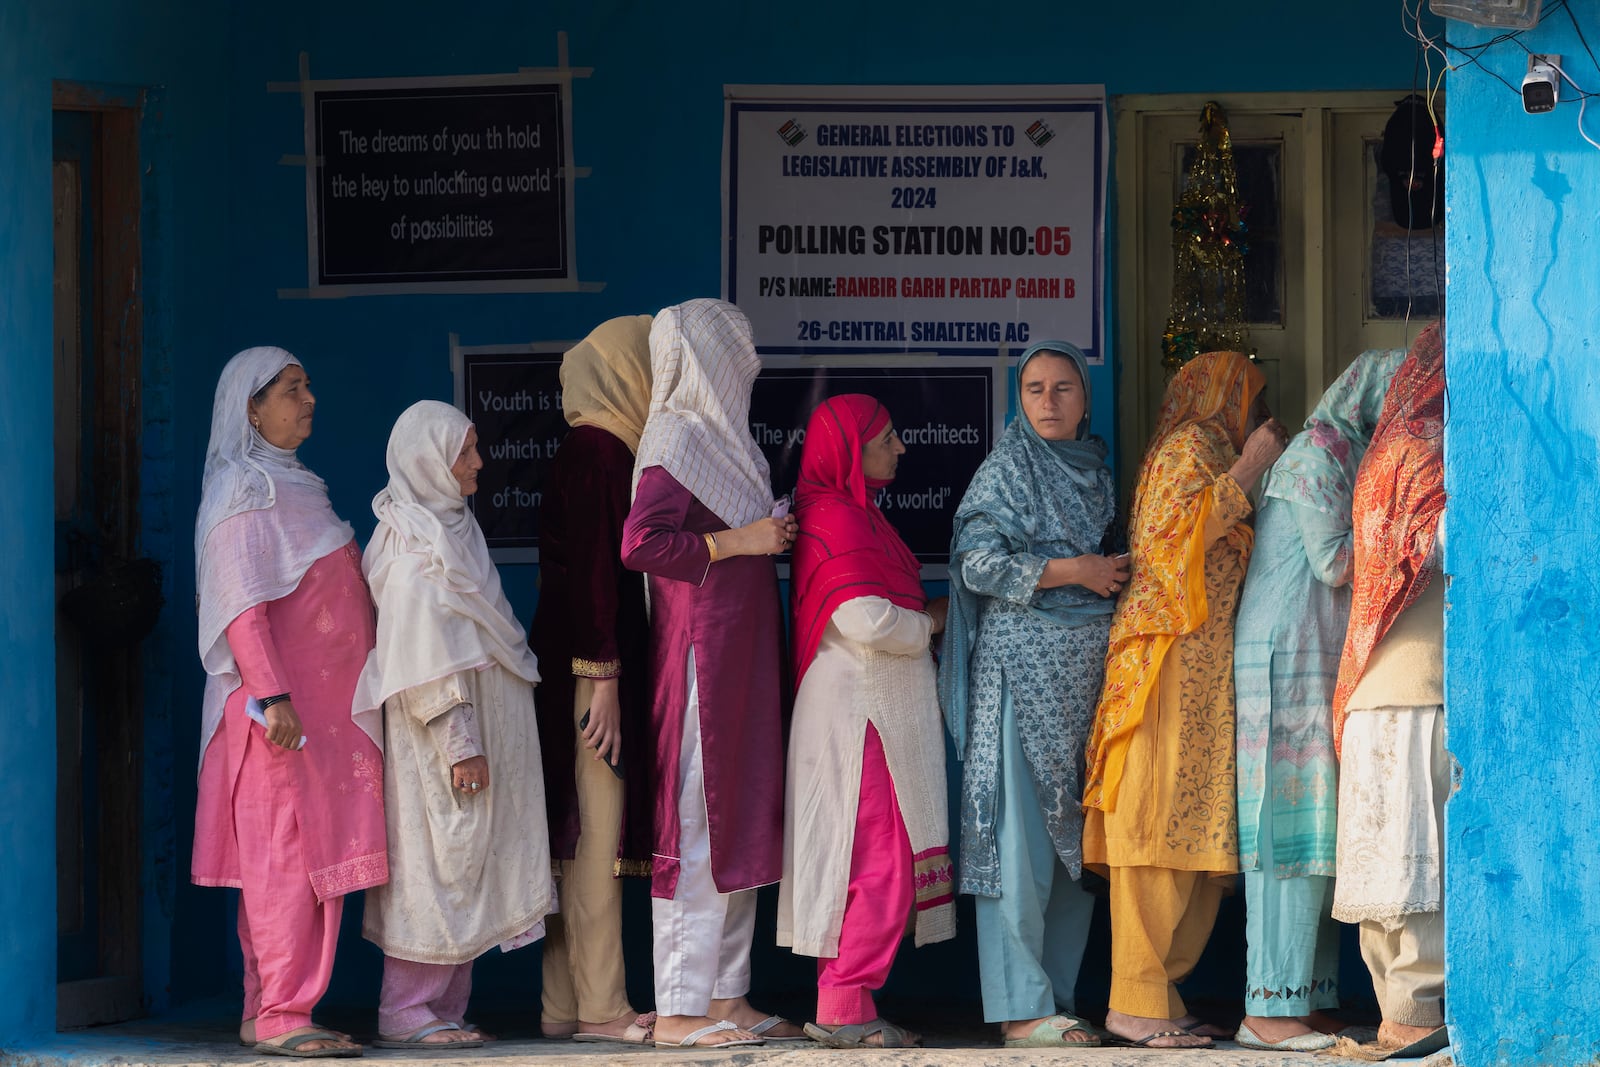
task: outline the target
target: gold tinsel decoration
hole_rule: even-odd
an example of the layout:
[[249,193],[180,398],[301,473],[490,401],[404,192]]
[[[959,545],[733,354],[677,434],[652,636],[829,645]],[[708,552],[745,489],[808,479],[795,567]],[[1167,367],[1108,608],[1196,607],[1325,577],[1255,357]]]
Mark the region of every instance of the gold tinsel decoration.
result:
[[1173,294],[1162,342],[1162,365],[1171,371],[1205,351],[1248,351],[1244,296],[1245,226],[1238,197],[1235,166],[1225,110],[1212,101],[1202,109],[1199,144],[1172,217],[1174,264]]

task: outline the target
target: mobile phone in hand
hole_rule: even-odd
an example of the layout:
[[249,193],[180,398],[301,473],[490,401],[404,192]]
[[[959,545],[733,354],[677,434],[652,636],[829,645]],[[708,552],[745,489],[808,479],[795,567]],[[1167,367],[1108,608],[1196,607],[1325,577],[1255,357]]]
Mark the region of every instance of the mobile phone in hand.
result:
[[[619,780],[623,779],[624,773],[620,756],[614,764],[607,760],[602,760],[606,765]],[[587,729],[590,721],[590,708],[586,710],[578,722],[578,728],[580,732]]]

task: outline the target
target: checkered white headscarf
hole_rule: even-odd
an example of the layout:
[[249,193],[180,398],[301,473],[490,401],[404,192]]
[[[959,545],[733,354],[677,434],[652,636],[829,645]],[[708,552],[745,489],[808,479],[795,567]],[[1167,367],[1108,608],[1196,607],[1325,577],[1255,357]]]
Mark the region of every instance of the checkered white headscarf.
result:
[[699,299],[663,309],[656,315],[650,332],[653,387],[649,412],[637,453],[633,482],[636,491],[641,473],[650,466],[661,466],[731,528],[738,528],[770,514],[773,506],[769,466],[749,431],[750,392],[761,367],[747,317],[736,307],[723,301]]

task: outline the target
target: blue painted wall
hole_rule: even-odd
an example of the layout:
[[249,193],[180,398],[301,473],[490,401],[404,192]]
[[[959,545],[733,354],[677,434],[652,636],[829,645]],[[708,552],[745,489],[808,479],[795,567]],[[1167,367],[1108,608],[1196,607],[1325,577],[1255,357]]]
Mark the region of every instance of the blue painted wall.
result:
[[[1452,578],[1446,627],[1448,744],[1459,764],[1459,787],[1447,810],[1447,935],[1449,1011],[1458,1064],[1590,1064],[1600,1053],[1594,991],[1600,983],[1600,859],[1594,846],[1600,803],[1593,770],[1600,765],[1600,688],[1593,666],[1600,630],[1600,573],[1596,570],[1597,437],[1600,433],[1600,301],[1595,298],[1600,235],[1600,151],[1579,139],[1576,95],[1564,84],[1564,102],[1547,115],[1525,115],[1518,95],[1486,73],[1466,67],[1451,76],[1447,137],[1449,415],[1445,433],[1448,530],[1445,567]],[[1585,90],[1600,90],[1600,74],[1564,13],[1551,12],[1521,42],[1534,52],[1560,53],[1566,70]],[[1486,67],[1518,86],[1528,62],[1521,48],[1501,45],[1484,55]],[[1591,43],[1600,45],[1600,4],[1571,3]],[[1486,42],[1491,33],[1451,23],[1449,35],[1464,46]],[[1585,118],[1600,141],[1600,111]]]
[[8,739],[0,754],[0,856],[0,1008],[0,1046],[53,1029],[55,1011],[55,764],[52,416],[52,258],[51,119],[52,79],[152,88],[142,129],[146,417],[141,543],[168,563],[168,609],[146,652],[145,763],[153,784],[144,809],[146,902],[143,930],[146,991],[157,1008],[167,1003],[168,959],[173,936],[174,798],[188,783],[172,784],[173,717],[192,731],[193,712],[174,712],[173,676],[182,678],[180,709],[192,703],[193,617],[173,589],[176,548],[192,522],[194,494],[175,495],[170,427],[175,381],[217,344],[214,329],[227,275],[204,266],[225,261],[215,221],[225,213],[226,192],[218,179],[224,149],[215,138],[225,126],[220,43],[228,28],[205,4],[168,0],[138,5],[65,0],[48,5],[5,0],[0,5],[0,229],[0,330],[6,385],[0,392],[0,452],[12,500],[0,524],[0,691],[7,694]]
[[[147,971],[158,1003],[187,1000],[226,986],[232,933],[226,894],[187,885],[200,676],[194,653],[191,523],[216,373],[235,349],[277,343],[302,355],[316,380],[321,416],[304,458],[329,480],[336,508],[365,536],[373,525],[367,501],[383,482],[382,447],[394,415],[419,396],[450,397],[445,337],[455,330],[467,344],[580,337],[597,321],[719,291],[721,96],[724,83],[1104,83],[1110,93],[1366,90],[1410,83],[1413,56],[1390,0],[1355,0],[1323,15],[1271,0],[1238,0],[1225,6],[1154,0],[1135,9],[1031,0],[1001,8],[932,0],[917,10],[825,0],[805,6],[753,5],[733,0],[674,5],[623,0],[537,4],[486,0],[457,20],[420,1],[208,5],[195,0],[70,0],[53,4],[0,0],[0,288],[8,388],[0,392],[0,456],[27,457],[49,440],[50,252],[50,78],[159,86],[146,131],[146,401],[154,415],[146,440],[146,490],[146,542],[169,563],[168,611],[151,648],[147,766]],[[570,33],[572,63],[596,70],[574,87],[575,156],[594,173],[577,184],[578,273],[607,287],[600,294],[280,300],[276,291],[305,285],[304,173],[277,160],[303,151],[300,99],[266,92],[266,82],[294,80],[299,52],[308,52],[314,78],[480,74],[555,63],[557,30]],[[7,459],[9,498],[0,563],[0,681],[12,704],[14,733],[0,752],[0,804],[37,812],[52,793],[53,714],[50,618],[50,466]],[[0,989],[0,1045],[50,1027],[53,1015],[52,820],[7,819],[0,835],[4,855],[33,858],[0,871]],[[372,954],[362,947],[341,960],[340,989],[371,999]],[[1096,426],[1114,440],[1113,368],[1096,372]],[[536,576],[524,567],[507,569],[507,586],[522,616],[531,612]],[[1115,232],[1109,233],[1107,275],[1115,278]]]

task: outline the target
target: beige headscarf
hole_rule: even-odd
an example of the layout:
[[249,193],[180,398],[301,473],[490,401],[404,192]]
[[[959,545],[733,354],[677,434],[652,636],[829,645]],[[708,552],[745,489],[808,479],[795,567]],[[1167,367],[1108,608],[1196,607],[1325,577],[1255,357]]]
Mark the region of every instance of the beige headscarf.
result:
[[636,455],[634,489],[644,469],[661,466],[731,528],[739,528],[769,514],[774,504],[768,463],[753,439],[749,425],[750,392],[762,366],[747,317],[733,304],[709,299],[698,299],[660,310],[651,329],[653,389],[649,415]]
[[565,354],[560,370],[563,413],[569,426],[595,426],[614,435],[636,453],[647,415],[651,393],[650,346],[651,314],[617,317],[600,324],[588,336]]

